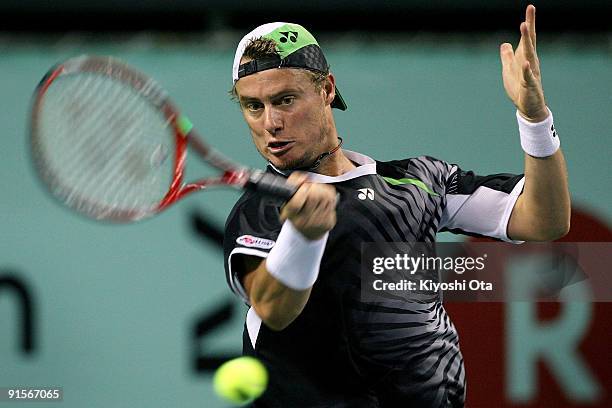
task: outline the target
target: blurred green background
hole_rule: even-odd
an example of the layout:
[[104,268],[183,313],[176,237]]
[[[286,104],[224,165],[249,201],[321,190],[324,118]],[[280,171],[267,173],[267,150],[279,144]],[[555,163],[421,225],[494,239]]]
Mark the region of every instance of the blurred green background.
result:
[[[60,41],[25,40],[12,36],[0,40],[0,124],[0,276],[16,276],[32,294],[36,314],[33,352],[21,351],[21,318],[15,291],[0,291],[0,385],[63,386],[65,407],[133,407],[140,406],[219,407],[228,406],[212,395],[209,372],[195,370],[197,355],[239,354],[245,307],[232,298],[225,282],[222,257],[217,247],[203,240],[194,231],[192,215],[201,211],[221,226],[240,193],[233,191],[196,194],[156,218],[125,226],[94,223],[57,206],[37,180],[28,158],[27,122],[31,93],[41,77],[52,64],[77,54],[113,54],[155,77],[216,147],[249,166],[263,167],[236,105],[226,95],[231,83],[232,46],[242,35],[225,32],[213,39],[181,41],[153,35],[94,42],[68,36]],[[516,34],[467,37],[415,35],[403,39],[320,36],[320,40],[349,109],[335,114],[345,147],[384,160],[428,154],[480,173],[522,172],[523,159],[512,105],[504,94],[497,46],[503,41],[517,42]],[[549,36],[538,44],[546,96],[553,113],[568,165],[573,204],[612,224],[612,171],[610,141],[612,122],[612,50],[609,40],[592,44],[570,38]],[[196,336],[196,324],[226,302],[230,302],[233,312],[219,328]],[[205,169],[192,159],[188,174],[195,177]],[[442,240],[457,239],[444,233]]]

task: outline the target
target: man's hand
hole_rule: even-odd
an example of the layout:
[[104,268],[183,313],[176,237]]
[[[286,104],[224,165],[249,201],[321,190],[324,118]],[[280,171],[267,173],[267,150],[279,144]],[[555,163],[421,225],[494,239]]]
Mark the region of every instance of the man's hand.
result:
[[530,122],[539,122],[545,119],[549,114],[545,101],[541,79],[540,65],[536,50],[535,9],[534,5],[529,5],[526,10],[526,21],[522,22],[520,26],[521,38],[518,46],[514,52],[511,44],[505,43],[500,46],[500,54],[502,65],[502,74],[504,87],[508,96],[515,105],[522,116]]
[[301,232],[308,240],[315,240],[321,238],[326,232],[331,230],[336,225],[336,192],[334,187],[326,184],[312,183],[307,182],[307,175],[299,172],[293,172],[288,179],[289,184],[290,183],[300,187],[295,194],[282,208],[280,215],[282,221],[289,219],[297,230]]

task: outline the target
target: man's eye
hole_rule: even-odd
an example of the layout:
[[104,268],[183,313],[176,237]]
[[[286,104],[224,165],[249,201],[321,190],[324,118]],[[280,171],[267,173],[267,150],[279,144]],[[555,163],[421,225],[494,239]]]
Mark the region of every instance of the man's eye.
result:
[[288,105],[292,104],[295,98],[292,96],[286,96],[288,97],[284,97],[281,99],[281,103],[284,105]]
[[245,106],[247,110],[251,111],[255,111],[261,108],[261,104],[256,102],[250,102],[245,105]]

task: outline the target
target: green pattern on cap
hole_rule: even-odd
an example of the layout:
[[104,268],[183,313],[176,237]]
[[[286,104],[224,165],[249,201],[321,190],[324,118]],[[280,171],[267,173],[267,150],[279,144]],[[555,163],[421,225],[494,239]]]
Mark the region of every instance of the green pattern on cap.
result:
[[262,38],[272,39],[277,45],[277,49],[282,60],[289,55],[307,45],[318,45],[318,44],[314,37],[303,27],[297,24],[286,24],[265,35]]

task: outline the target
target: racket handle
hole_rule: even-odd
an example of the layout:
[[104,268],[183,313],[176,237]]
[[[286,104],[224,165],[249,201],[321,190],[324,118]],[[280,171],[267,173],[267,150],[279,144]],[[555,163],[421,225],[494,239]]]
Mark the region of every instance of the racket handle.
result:
[[287,183],[286,179],[269,173],[265,173],[261,171],[254,171],[250,174],[248,182],[245,184],[244,188],[288,200],[295,194],[298,188],[295,186]]

